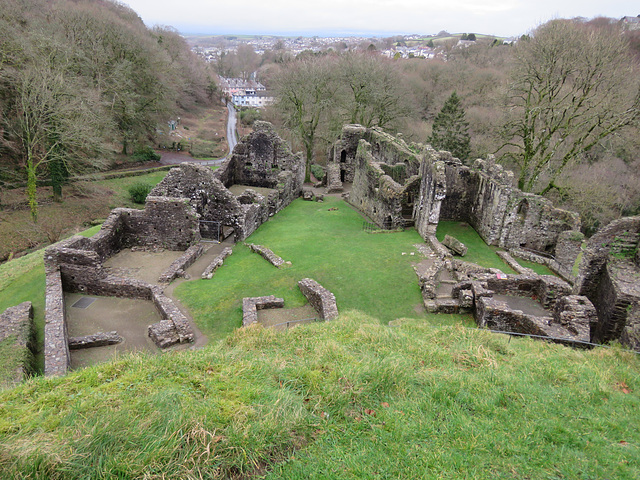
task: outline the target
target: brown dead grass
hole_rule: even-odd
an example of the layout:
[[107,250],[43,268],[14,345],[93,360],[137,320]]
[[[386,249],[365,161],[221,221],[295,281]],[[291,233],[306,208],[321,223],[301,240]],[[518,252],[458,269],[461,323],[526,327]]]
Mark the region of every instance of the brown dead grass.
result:
[[83,183],[66,186],[63,191],[64,203],[55,203],[52,199],[52,189],[48,187],[42,187],[38,189],[38,223],[33,223],[23,189],[9,190],[3,193],[3,209],[0,213],[0,261],[4,261],[10,257],[34,248],[57,241],[62,238],[85,229],[90,222],[108,216],[110,209],[110,201],[114,194],[109,188]]

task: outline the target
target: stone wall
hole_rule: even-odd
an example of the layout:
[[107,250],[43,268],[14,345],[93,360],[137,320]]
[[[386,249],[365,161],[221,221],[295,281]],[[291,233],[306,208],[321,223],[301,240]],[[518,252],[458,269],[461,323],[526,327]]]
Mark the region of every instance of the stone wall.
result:
[[544,308],[550,309],[554,308],[557,300],[564,296],[570,295],[572,290],[571,286],[566,282],[556,277],[548,275],[505,275],[500,278],[491,274],[486,280],[487,288],[497,294],[511,295],[531,298],[540,302]]
[[58,265],[49,260],[47,253],[50,249],[46,249],[45,256],[46,287],[44,345],[44,376],[56,376],[66,374],[70,363],[70,357],[68,345],[68,335],[66,323],[63,286],[60,270]]
[[[385,172],[385,169],[373,153],[375,146],[361,139],[356,155],[355,164],[355,172],[349,202],[364,213],[382,228],[387,229],[404,228],[406,223],[405,214],[408,220],[413,220],[413,202],[417,196],[420,184],[420,177],[416,175],[409,176],[403,184],[397,182]],[[403,167],[402,171],[406,173],[407,169]],[[382,145],[388,148],[387,143]]]
[[445,165],[443,161],[439,160],[435,151],[427,146],[427,157],[434,161],[423,161],[420,167],[420,182],[419,196],[416,202],[415,221],[415,228],[425,241],[428,236],[435,236],[437,228],[440,218],[442,202],[445,199],[447,191],[447,182],[445,172]]
[[298,282],[298,286],[303,294],[314,308],[321,319],[327,321],[332,320],[338,317],[338,310],[334,294],[322,286],[314,280],[309,278],[305,278]]
[[161,283],[170,283],[171,281],[179,276],[184,276],[184,271],[196,261],[204,252],[204,248],[202,244],[197,244],[188,248],[183,255],[182,255],[171,264],[166,271],[161,274],[158,280]]
[[285,266],[285,261],[280,257],[274,253],[268,248],[261,245],[250,244],[249,249],[253,252],[257,253],[274,266],[278,268]]
[[269,122],[256,121],[253,126],[253,132],[242,138],[235,148],[232,155],[215,174],[224,184],[227,188],[234,184],[278,189],[280,194],[275,209],[278,211],[299,196],[304,180],[306,166],[301,154],[293,154],[288,144],[276,134],[274,127]]
[[591,237],[586,243],[580,265],[578,278],[574,286],[574,293],[588,297],[596,307],[599,322],[592,328],[592,340],[596,342],[605,342],[618,339],[633,349],[640,351],[640,276],[640,269],[637,263],[638,251],[640,243],[640,216],[617,219]]
[[35,340],[35,333],[33,321],[33,310],[31,302],[24,302],[16,306],[6,309],[0,316],[0,342],[11,342],[13,352],[15,356],[13,359],[5,359],[10,363],[16,366],[15,370],[9,378],[0,378],[0,388],[6,384],[12,385],[20,382],[29,375],[33,373],[34,361],[34,354],[36,349]]
[[[183,164],[169,171],[167,175],[151,192],[151,197],[175,197],[187,199],[201,220],[208,222],[218,222],[223,226],[233,228],[235,241],[243,241],[270,217],[288,205],[299,196],[304,182],[305,162],[299,154],[294,155],[284,140],[277,136],[272,126],[265,122],[256,122],[254,132],[246,136],[237,144],[231,157],[215,172],[206,166],[188,163]],[[242,185],[273,189],[273,193],[262,195],[250,189],[237,197],[228,189],[233,185]]]
[[[169,171],[166,177],[152,190],[151,195],[158,196],[176,197],[187,199],[198,215],[199,220],[211,222],[218,222],[222,225],[233,228],[234,232],[234,239],[238,241],[248,237],[262,222],[268,218],[268,209],[267,205],[242,204],[238,198],[230,192],[209,167],[195,164],[185,163]],[[255,199],[264,202],[264,196]],[[262,209],[262,214],[255,214]]]
[[232,249],[226,246],[220,254],[216,256],[212,262],[208,265],[202,274],[202,279],[211,279],[216,271],[223,263],[226,258],[232,254]]
[[589,336],[590,326],[595,316],[595,309],[591,303],[586,297],[576,296],[566,296],[560,299],[553,310],[546,316],[538,316],[525,313],[520,310],[513,310],[507,303],[489,296],[476,297],[474,316],[479,327],[504,332],[509,332],[549,337],[560,343],[589,342]]
[[[465,221],[474,228],[487,244],[509,248],[527,248],[543,252],[554,253],[561,234],[567,231],[576,232],[572,234],[565,233],[563,238],[572,238],[579,233],[580,221],[576,213],[554,208],[551,202],[540,196],[522,192],[513,186],[513,174],[491,160],[476,160],[473,168],[466,166],[446,152],[436,152],[428,147],[425,151],[425,162],[420,169],[422,175],[418,210],[416,214],[416,227],[423,237],[437,226],[439,219]],[[562,258],[564,263],[571,263],[566,249]],[[578,254],[573,249],[571,254]]]
[[367,129],[360,125],[356,125],[352,124],[343,126],[340,137],[330,149],[329,158],[329,163],[327,173],[327,193],[342,190],[342,182],[353,182],[355,173],[355,159],[359,141],[365,137]]
[[242,326],[245,327],[258,322],[258,315],[257,311],[261,309],[280,308],[284,308],[284,300],[271,295],[270,296],[256,297],[249,297],[243,298],[243,322]]

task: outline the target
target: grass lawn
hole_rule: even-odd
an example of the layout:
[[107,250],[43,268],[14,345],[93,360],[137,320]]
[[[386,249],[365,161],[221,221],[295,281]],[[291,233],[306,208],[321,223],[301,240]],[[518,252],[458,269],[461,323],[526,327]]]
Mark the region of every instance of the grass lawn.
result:
[[[342,200],[328,197],[324,203],[306,202],[299,199],[261,226],[246,242],[265,246],[293,265],[283,269],[277,269],[242,244],[235,245],[233,254],[210,280],[195,280],[181,284],[175,289],[175,294],[188,309],[204,333],[214,338],[220,338],[242,325],[242,297],[272,295],[284,298],[286,307],[304,306],[306,300],[299,290],[296,282],[306,277],[312,278],[334,293],[340,311],[355,309],[375,316],[383,323],[402,317],[427,318],[422,309],[422,298],[412,265],[421,259],[409,254],[416,251],[413,244],[424,242],[414,229],[402,232],[370,234],[362,230],[362,217]],[[460,322],[460,316],[430,315],[430,320],[437,323]]]
[[435,327],[422,320],[402,320],[393,329],[363,314],[351,312],[334,321],[297,327],[281,333],[258,326],[237,330],[225,340],[200,350],[177,352],[154,356],[134,355],[51,379],[38,378],[0,393],[0,478],[66,479],[103,478],[134,479],[143,478],[328,479],[603,479],[636,480],[640,471],[640,361],[637,355],[618,349],[577,350],[527,339],[512,339],[483,330],[453,326]]
[[541,275],[549,275],[556,276],[556,274],[552,271],[545,265],[540,264],[515,257],[514,258],[521,266],[532,269],[535,272]]
[[465,222],[451,221],[440,221],[437,229],[436,236],[441,242],[446,234],[456,238],[467,246],[469,252],[463,257],[455,257],[470,262],[475,263],[487,268],[496,268],[501,270],[505,273],[512,274],[516,272],[512,269],[499,257],[495,253],[499,248],[487,245],[484,241],[472,227]]

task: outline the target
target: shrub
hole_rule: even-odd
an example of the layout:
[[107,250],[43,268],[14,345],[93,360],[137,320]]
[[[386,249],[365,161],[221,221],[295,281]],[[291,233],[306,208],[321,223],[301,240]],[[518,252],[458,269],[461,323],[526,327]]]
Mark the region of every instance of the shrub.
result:
[[324,171],[323,167],[317,164],[312,164],[310,168],[313,175],[317,180],[322,181],[325,175],[325,171]]
[[128,187],[128,192],[132,201],[135,203],[141,204],[145,202],[147,196],[153,187],[149,184],[144,182],[137,182]]
[[247,126],[251,126],[257,120],[261,120],[262,116],[260,109],[249,107],[242,107],[240,111],[240,120],[243,125]]
[[148,145],[138,146],[133,152],[132,156],[135,160],[140,162],[151,161],[159,161],[162,157],[157,153]]

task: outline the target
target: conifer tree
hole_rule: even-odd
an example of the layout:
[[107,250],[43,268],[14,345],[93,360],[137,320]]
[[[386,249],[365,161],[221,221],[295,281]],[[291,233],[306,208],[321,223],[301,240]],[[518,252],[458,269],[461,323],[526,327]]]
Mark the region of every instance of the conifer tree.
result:
[[460,103],[460,99],[454,91],[444,104],[444,106],[435,118],[432,130],[432,135],[428,138],[428,142],[433,147],[439,150],[444,150],[448,151],[461,160],[467,160],[470,154],[470,137],[468,131],[469,124],[465,119],[465,112]]

